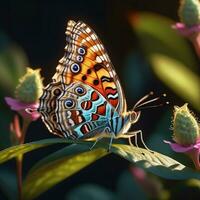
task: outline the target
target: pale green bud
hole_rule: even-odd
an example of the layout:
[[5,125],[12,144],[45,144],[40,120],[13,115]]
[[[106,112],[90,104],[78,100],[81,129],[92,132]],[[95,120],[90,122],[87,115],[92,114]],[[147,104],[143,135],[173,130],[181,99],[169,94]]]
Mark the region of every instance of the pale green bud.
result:
[[20,101],[28,103],[37,102],[42,93],[43,83],[42,84],[42,79],[40,75],[40,69],[32,70],[34,69],[28,68],[26,74],[19,79],[19,83],[17,86],[15,91],[15,95],[16,99],[20,100]]
[[199,126],[197,121],[193,115],[192,115],[187,106],[189,104],[185,103],[182,107],[175,106],[174,109],[175,109],[174,113],[173,126],[173,140],[177,142],[178,144],[185,145],[195,144],[198,139],[200,139],[200,135]]
[[188,26],[191,26],[196,25],[200,23],[200,4],[199,0],[180,0],[180,6],[178,12],[181,22]]

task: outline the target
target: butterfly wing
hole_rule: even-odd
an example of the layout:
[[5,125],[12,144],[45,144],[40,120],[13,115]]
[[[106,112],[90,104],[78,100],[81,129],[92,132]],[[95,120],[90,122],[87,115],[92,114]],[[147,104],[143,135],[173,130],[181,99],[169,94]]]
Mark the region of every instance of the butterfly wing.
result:
[[64,89],[72,83],[77,82],[81,82],[92,87],[94,89],[98,91],[119,113],[123,113],[126,109],[126,102],[122,88],[120,84],[119,79],[110,60],[102,43],[98,38],[96,34],[89,26],[82,22],[75,22],[70,20],[67,27],[66,34],[66,38],[67,44],[65,48],[65,55],[59,62],[56,73],[53,77],[53,82],[61,82]]
[[40,102],[38,110],[41,114],[43,122],[44,122],[47,127],[49,131],[56,135],[58,135],[62,137],[63,135],[59,128],[57,124],[57,119],[55,111],[56,111],[57,105],[57,99],[62,92],[62,87],[60,83],[58,82],[54,83],[51,83],[46,86],[43,91],[43,93],[39,100],[40,100]]
[[78,138],[92,138],[104,132],[109,132],[110,130],[109,122],[113,117],[118,118],[120,114],[126,111],[126,103],[120,83],[113,66],[100,40],[92,29],[82,22],[69,21],[68,24],[66,34],[67,45],[65,48],[66,51],[64,57],[60,60],[53,78],[53,82],[48,85],[44,90],[43,94],[40,99],[40,105],[38,110],[42,115],[42,119],[50,131],[56,135],[68,137],[73,139]]
[[99,134],[103,132],[108,126],[108,118],[112,111],[113,113],[113,108],[102,95],[91,87],[80,82],[75,82],[70,84],[67,88],[57,100],[57,105],[56,114],[58,121],[57,121],[59,128],[63,134],[67,137],[84,138],[90,138],[99,133]]

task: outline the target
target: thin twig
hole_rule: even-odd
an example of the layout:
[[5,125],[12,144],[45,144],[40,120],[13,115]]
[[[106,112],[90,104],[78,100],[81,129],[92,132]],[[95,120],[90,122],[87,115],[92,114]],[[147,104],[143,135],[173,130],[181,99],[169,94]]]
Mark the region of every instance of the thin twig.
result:
[[[22,179],[23,175],[22,171],[23,163],[23,154],[19,155],[16,159],[17,175],[18,191],[18,199],[21,200],[22,200]],[[22,144],[24,143],[25,139],[26,132],[28,127],[30,123],[30,121],[24,119],[21,131],[21,136],[19,140],[19,143]]]

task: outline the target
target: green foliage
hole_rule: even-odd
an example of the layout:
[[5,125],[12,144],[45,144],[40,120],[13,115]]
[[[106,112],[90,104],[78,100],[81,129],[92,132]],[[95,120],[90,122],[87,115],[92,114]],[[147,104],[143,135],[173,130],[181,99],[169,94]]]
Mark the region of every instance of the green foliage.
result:
[[157,15],[149,13],[141,13],[136,16],[131,17],[130,20],[134,29],[138,36],[143,49],[151,65],[154,72],[157,76],[163,82],[176,93],[186,101],[190,103],[198,110],[200,109],[199,105],[200,95],[199,91],[200,87],[200,80],[199,76],[195,74],[197,64],[190,48],[186,41],[171,28],[173,22],[167,18]]
[[27,58],[24,52],[20,47],[15,44],[12,44],[8,38],[2,33],[0,33],[0,44],[2,44],[0,47],[0,87],[4,89],[5,91],[7,90],[12,94],[18,82],[19,77],[23,75],[25,71],[25,67],[29,66]]
[[69,156],[65,156],[61,158],[48,163],[36,169],[31,171],[27,176],[24,182],[23,191],[23,199],[25,200],[29,200],[33,199],[53,186],[68,177],[78,172],[78,171],[92,163],[98,159],[106,155],[107,151],[104,149],[95,149],[93,150],[84,152],[77,154],[72,154]]
[[13,95],[14,94],[14,90],[18,82],[19,77],[25,72],[25,67],[29,65],[28,62],[27,58],[22,48],[17,45],[12,43],[8,37],[2,32],[0,32],[0,90],[1,88],[0,97],[0,120],[1,118],[0,128],[1,132],[0,137],[0,149],[6,148],[6,147],[10,146],[10,140],[8,131],[9,125],[11,121],[11,112],[8,112],[8,107],[5,106],[4,99],[5,96]]
[[[98,159],[108,154],[107,147],[108,149],[108,144],[104,142],[100,143],[93,148],[95,149],[88,150],[92,143],[90,142],[81,142],[81,144],[76,144],[68,146],[48,156],[42,160],[37,163],[29,172],[24,182],[23,187],[23,193],[24,199],[29,200],[33,199],[41,194],[56,184],[72,175],[80,170],[85,167],[94,162]],[[168,179],[172,179],[179,180],[191,178],[200,178],[200,174],[171,158],[159,153],[155,152],[151,152],[145,149],[140,148],[132,146],[120,144],[113,144],[110,152],[119,156],[156,175]],[[0,152],[0,164],[10,159],[39,148],[44,147],[50,145],[61,143],[69,143],[73,142],[63,139],[47,139],[38,141],[17,146],[11,147]]]
[[13,146],[8,148],[1,151],[0,152],[0,164],[5,162],[11,159],[19,156],[36,149],[50,145],[54,144],[63,143],[69,143],[72,141],[68,141],[61,139],[45,139],[43,140],[42,140],[35,142],[28,143],[20,145]]
[[139,148],[132,146],[117,144],[113,144],[112,152],[126,159],[140,167],[156,175],[167,179],[182,180],[190,178],[200,178],[200,173],[196,172],[173,159],[169,157],[159,153],[155,152],[151,152],[145,149]]
[[151,56],[151,58],[152,66],[155,73],[161,80],[175,92],[187,102],[189,102],[198,110],[200,110],[199,104],[200,96],[199,89],[200,81],[200,77],[199,77],[182,63],[177,60],[174,59],[160,54],[155,54]]

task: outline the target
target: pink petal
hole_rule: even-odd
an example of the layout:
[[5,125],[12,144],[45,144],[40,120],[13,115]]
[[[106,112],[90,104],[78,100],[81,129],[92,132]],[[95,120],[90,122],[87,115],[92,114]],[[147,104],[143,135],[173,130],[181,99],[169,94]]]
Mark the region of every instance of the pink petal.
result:
[[12,110],[18,111],[19,110],[26,109],[28,107],[32,107],[36,108],[35,105],[37,103],[28,103],[22,102],[16,99],[9,97],[5,97],[5,99],[6,103],[10,106]]
[[198,140],[194,146],[194,148],[199,149],[200,152],[200,140]]
[[169,141],[164,140],[165,143],[169,144],[173,151],[174,150],[176,152],[187,152],[193,149],[194,147],[194,145],[187,146],[183,146],[179,144],[175,143],[173,143]]
[[137,167],[133,167],[130,169],[133,176],[137,178],[137,179],[141,181],[144,180],[145,180],[146,176],[145,172],[143,172],[145,171]]
[[181,23],[177,23],[173,25],[172,24],[172,28],[177,30],[177,32],[178,30],[180,34],[184,36],[188,36],[192,34],[193,33],[200,32],[200,24],[199,24],[192,26],[186,26],[185,24]]
[[[32,121],[33,121],[37,120],[40,116],[40,114],[41,113],[37,112],[37,109],[39,105],[40,104],[33,102],[35,103],[28,103],[22,102],[16,99],[9,97],[5,97],[5,99],[6,103],[10,106],[11,110],[17,111],[21,116]],[[29,109],[33,111],[31,112],[27,112],[26,109]]]

